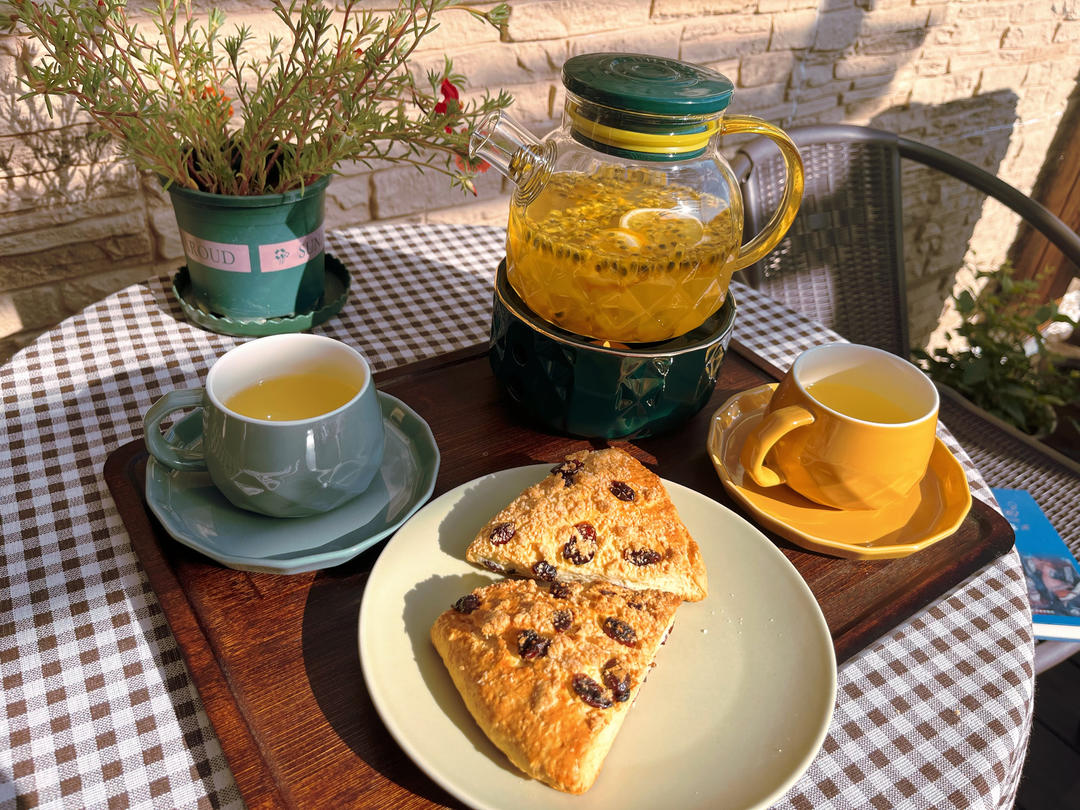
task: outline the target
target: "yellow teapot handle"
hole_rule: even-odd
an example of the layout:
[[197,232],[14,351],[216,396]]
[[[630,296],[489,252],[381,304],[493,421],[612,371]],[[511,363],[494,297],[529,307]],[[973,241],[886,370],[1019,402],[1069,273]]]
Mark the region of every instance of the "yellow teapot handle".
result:
[[757,117],[745,115],[731,115],[723,117],[720,134],[759,134],[773,140],[780,149],[786,173],[786,179],[781,200],[771,219],[753,239],[743,245],[731,265],[732,271],[742,269],[760,260],[776,246],[786,233],[797,213],[803,194],[804,186],[803,163],[797,148],[788,135],[780,129]]

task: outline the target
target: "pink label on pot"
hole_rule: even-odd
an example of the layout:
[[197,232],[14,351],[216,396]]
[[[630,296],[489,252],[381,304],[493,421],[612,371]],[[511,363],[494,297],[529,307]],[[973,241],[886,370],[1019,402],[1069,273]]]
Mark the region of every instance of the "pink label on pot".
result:
[[248,247],[244,245],[221,243],[199,238],[181,230],[180,233],[186,256],[190,260],[215,269],[237,272],[251,272],[251,268]]
[[288,269],[305,263],[311,258],[323,252],[324,248],[324,227],[320,225],[318,229],[307,235],[291,240],[259,247],[259,258],[261,272],[271,272]]

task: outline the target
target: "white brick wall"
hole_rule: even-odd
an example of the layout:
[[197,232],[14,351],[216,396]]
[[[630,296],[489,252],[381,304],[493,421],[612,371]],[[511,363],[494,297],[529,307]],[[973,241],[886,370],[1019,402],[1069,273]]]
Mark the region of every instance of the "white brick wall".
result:
[[[1074,0],[952,0],[515,0],[509,23],[501,34],[463,14],[449,15],[418,56],[418,66],[440,63],[445,50],[470,80],[470,92],[506,87],[517,99],[513,113],[539,133],[552,128],[562,111],[559,68],[567,56],[601,50],[650,52],[714,66],[738,83],[733,110],[761,115],[782,126],[841,121],[878,126],[920,139],[979,163],[1026,192],[1032,187],[1080,69],[1080,5]],[[150,180],[92,150],[71,111],[57,122],[17,101],[12,80],[14,41],[0,36],[0,361],[54,323],[113,290],[149,275],[171,271],[183,260],[168,199]],[[977,195],[915,167],[905,170],[906,229],[912,335],[924,340],[937,325],[961,263],[993,267],[1002,259],[1015,231],[1015,219],[995,203],[980,204]],[[379,219],[505,222],[508,189],[493,173],[480,179],[477,197],[464,199],[439,175],[384,165],[344,167],[328,189],[328,223],[346,225]],[[274,23],[257,0],[224,0],[227,13],[263,29]]]

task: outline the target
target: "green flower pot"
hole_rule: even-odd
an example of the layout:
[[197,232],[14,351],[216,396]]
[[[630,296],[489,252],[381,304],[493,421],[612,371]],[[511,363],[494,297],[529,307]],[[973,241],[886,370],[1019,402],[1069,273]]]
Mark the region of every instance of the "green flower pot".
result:
[[194,302],[215,315],[236,318],[286,317],[312,310],[319,304],[324,289],[324,221],[325,193],[330,177],[324,177],[300,189],[272,195],[244,196],[217,195],[174,186],[169,190],[185,253]]

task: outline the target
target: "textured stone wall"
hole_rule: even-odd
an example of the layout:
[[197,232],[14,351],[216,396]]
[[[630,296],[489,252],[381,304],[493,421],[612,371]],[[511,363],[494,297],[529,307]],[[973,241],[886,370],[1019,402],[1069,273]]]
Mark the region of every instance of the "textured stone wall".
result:
[[[460,14],[448,16],[420,54],[420,62],[439,63],[446,51],[470,80],[470,90],[505,87],[517,97],[513,113],[540,134],[556,125],[563,99],[558,69],[568,56],[591,51],[620,50],[653,53],[714,66],[737,82],[732,111],[759,115],[784,127],[825,121],[869,124],[916,138],[971,160],[1028,192],[1044,160],[1080,68],[1080,2],[1076,0],[726,0],[529,0],[513,2],[509,23],[501,33]],[[73,111],[59,108],[55,118],[17,99],[12,57],[17,43],[0,36],[0,361],[55,323],[114,290],[153,274],[172,272],[183,260],[169,203],[151,180],[112,160]],[[1016,230],[1016,220],[1001,206],[916,166],[905,168],[907,274],[912,338],[925,342],[942,319],[943,305],[963,265],[989,267],[999,263]],[[444,176],[393,166],[346,166],[328,189],[328,224],[340,226],[379,220],[427,220],[505,223],[509,191],[493,172],[481,177],[475,199],[450,189]],[[265,29],[270,17],[256,2],[224,2],[231,17]]]

